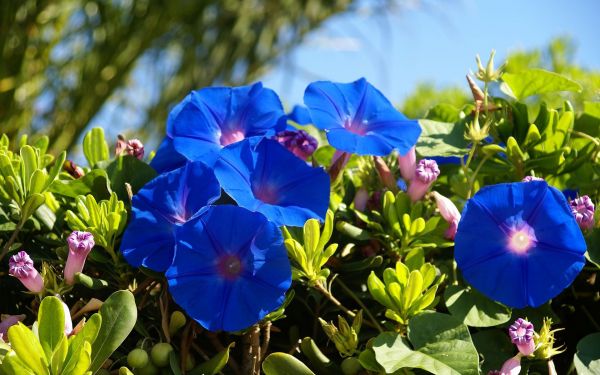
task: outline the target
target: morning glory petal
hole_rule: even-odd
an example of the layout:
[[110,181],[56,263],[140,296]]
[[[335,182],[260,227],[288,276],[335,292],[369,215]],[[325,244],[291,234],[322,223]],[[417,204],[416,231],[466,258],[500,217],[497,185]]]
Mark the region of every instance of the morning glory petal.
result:
[[196,215],[207,205],[217,200],[220,196],[220,187],[213,172],[201,162],[191,162],[180,168],[171,172],[160,175],[145,185],[132,199],[132,218],[123,236],[121,244],[121,250],[126,260],[135,267],[144,266],[157,271],[163,271],[167,269],[173,257],[175,244],[174,233],[176,227],[184,223]]
[[155,155],[151,161],[150,166],[152,167],[160,174],[174,170],[184,166],[188,159],[176,151],[173,145],[173,141],[170,137],[166,136],[161,143],[158,148]]
[[307,219],[315,218],[323,221],[329,202],[329,178],[323,169],[311,167],[273,140],[264,139],[254,146],[249,140],[229,146],[222,151],[219,159],[215,165],[215,174],[225,192],[241,206],[250,210],[263,213],[268,219],[279,225],[302,226]]

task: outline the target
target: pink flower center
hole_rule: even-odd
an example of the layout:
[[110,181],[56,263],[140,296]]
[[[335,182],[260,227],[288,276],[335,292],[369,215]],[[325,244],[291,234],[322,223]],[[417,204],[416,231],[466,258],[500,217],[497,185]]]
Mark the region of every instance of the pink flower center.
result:
[[344,124],[344,128],[350,132],[359,135],[364,136],[367,132],[367,121],[363,121],[362,123],[357,123],[348,118],[345,122]]
[[263,202],[269,204],[277,204],[279,196],[278,195],[274,188],[268,187],[259,187],[254,193],[255,197],[262,201]]
[[237,279],[243,270],[243,266],[240,259],[234,255],[225,255],[218,260],[217,267],[218,271],[221,276],[227,280],[233,280]]
[[530,226],[523,222],[520,227],[511,229],[509,236],[508,246],[511,251],[518,254],[525,254],[530,248],[534,246],[537,240],[535,234],[533,230]]
[[227,132],[223,132],[220,138],[220,142],[223,147],[228,146],[228,145],[242,140],[245,139],[245,135],[242,131],[238,130],[235,130]]

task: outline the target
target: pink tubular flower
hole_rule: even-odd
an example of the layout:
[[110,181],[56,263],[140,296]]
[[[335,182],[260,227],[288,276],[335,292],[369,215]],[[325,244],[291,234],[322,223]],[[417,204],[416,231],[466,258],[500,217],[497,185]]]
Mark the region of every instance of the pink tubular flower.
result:
[[414,146],[404,155],[399,155],[398,158],[399,168],[402,176],[405,181],[409,181],[413,179],[417,165],[416,162],[416,155],[415,148]]
[[44,287],[44,282],[41,276],[35,268],[32,260],[25,251],[19,251],[17,254],[12,256],[9,260],[9,274],[19,279],[26,288],[32,292],[37,293],[41,292]]
[[3,341],[7,342],[8,340],[7,332],[10,327],[25,319],[26,315],[9,315],[3,319],[0,323],[0,341]]
[[570,201],[571,210],[575,218],[581,229],[585,230],[590,229],[595,225],[594,217],[594,213],[595,207],[591,199],[586,195],[585,195]]
[[522,180],[522,182],[540,181],[544,181],[544,179],[539,177],[531,176],[525,176]]
[[318,141],[304,130],[285,130],[279,133],[273,138],[295,155],[305,161],[312,155],[318,146]]
[[436,204],[440,214],[449,225],[449,227],[445,233],[445,237],[448,239],[453,240],[456,234],[458,223],[461,217],[460,213],[457,208],[451,200],[438,193],[434,191],[433,195],[436,201]]
[[420,200],[425,194],[435,180],[436,180],[440,173],[437,163],[433,160],[424,159],[420,160],[415,171],[415,176],[411,181],[407,192],[413,202]]
[[127,140],[121,135],[119,135],[116,146],[115,153],[117,155],[127,154],[135,157],[141,160],[144,155],[144,145],[140,140],[136,139]]
[[517,355],[507,360],[503,365],[500,371],[500,375],[517,375],[520,373],[521,369],[521,354],[517,354]]
[[82,168],[77,165],[77,164],[70,160],[66,160],[62,168],[74,178],[77,179],[81,178],[84,174],[84,172]]
[[535,350],[535,344],[533,339],[534,333],[534,328],[533,324],[523,319],[519,318],[509,327],[508,331],[512,342],[512,343],[516,345],[521,355],[527,356],[531,355]]
[[75,274],[82,271],[87,257],[89,253],[95,245],[94,239],[92,234],[88,232],[77,231],[73,231],[67,239],[69,247],[69,252],[66,264],[64,270],[64,277],[67,284],[72,285],[74,282],[74,278]]

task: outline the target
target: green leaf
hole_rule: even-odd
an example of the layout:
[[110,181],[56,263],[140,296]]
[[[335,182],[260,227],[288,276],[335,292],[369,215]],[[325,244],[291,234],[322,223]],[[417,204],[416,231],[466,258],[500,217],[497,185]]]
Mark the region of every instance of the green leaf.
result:
[[219,373],[226,365],[229,359],[229,355],[230,349],[235,345],[234,341],[222,351],[207,361],[192,370],[188,375],[213,375]]
[[377,361],[387,373],[392,373],[402,368],[419,368],[435,374],[462,375],[478,375],[478,356],[472,341],[467,327],[456,319],[448,315],[433,312],[417,315],[411,319],[408,326],[408,337],[413,346],[414,350],[409,347],[407,342],[398,333],[385,332],[376,337],[373,342],[373,349]]
[[54,350],[61,344],[61,340],[66,339],[64,332],[65,318],[65,313],[61,301],[56,297],[50,296],[43,299],[40,305],[38,316],[39,327],[38,330],[39,340],[47,359],[50,363]]
[[87,375],[93,373],[88,371],[90,369],[91,363],[92,346],[89,341],[84,341],[81,349],[78,353],[74,360],[74,366],[69,375]]
[[262,369],[266,375],[315,375],[308,367],[299,360],[291,355],[286,353],[276,352],[266,357],[262,364]]
[[448,309],[451,314],[468,326],[477,327],[486,327],[497,326],[510,320],[511,316],[511,309],[497,302],[491,300],[485,296],[473,289],[450,284],[446,289],[444,293],[444,298]]
[[68,341],[67,337],[63,333],[63,336],[60,341],[51,354],[51,358],[49,360],[52,371],[52,374],[60,374],[63,368],[68,351]]
[[419,120],[419,124],[421,125],[422,131],[417,143],[417,150],[420,155],[424,157],[441,156],[464,156],[468,151],[467,146],[467,142],[464,137],[465,128],[464,124],[460,122],[454,123],[440,122],[429,120]]
[[582,338],[577,345],[577,351],[574,357],[574,365],[578,374],[596,374],[600,373],[600,333],[593,333]]
[[530,96],[553,92],[566,91],[579,92],[583,89],[580,84],[566,77],[553,72],[540,69],[531,69],[513,73],[506,73],[501,77],[506,85],[502,86],[503,91],[508,95],[520,100]]
[[125,186],[126,183],[130,184],[134,195],[138,190],[157,175],[156,171],[149,165],[142,161],[130,155],[125,155],[118,157],[106,167],[106,171],[109,177],[112,189],[122,201],[129,201]]
[[44,350],[34,333],[28,328],[20,322],[9,328],[8,333],[9,340],[13,349],[21,361],[35,373],[41,375],[50,374],[48,366],[49,366]]
[[122,343],[127,337],[132,330],[137,320],[137,310],[133,293],[123,290],[114,293],[104,302],[100,310],[102,321],[98,335],[92,346],[92,364],[90,369],[93,373],[98,370],[104,362]]
[[460,120],[460,109],[457,108],[449,104],[442,103],[436,105],[428,110],[425,116],[426,119],[444,122],[454,123]]
[[[102,323],[102,319],[100,313],[94,313],[85,323],[81,331],[76,335],[72,336],[69,340],[69,351],[65,360],[64,371],[68,375],[72,370],[74,375],[79,370],[87,371],[91,362],[91,346],[98,334]],[[85,370],[79,361],[86,360],[88,364]],[[87,349],[85,345],[86,343],[89,347],[89,353],[81,353]]]
[[91,194],[101,200],[109,198],[111,190],[108,176],[104,170],[100,169],[94,169],[79,179],[69,180],[56,180],[49,188],[50,191],[57,194],[74,198],[78,196]]
[[33,175],[34,171],[38,169],[38,157],[34,148],[28,145],[24,145],[20,150],[20,154],[22,161],[22,165],[21,178],[24,184],[25,190],[28,193],[30,189],[30,185],[31,177]]
[[45,196],[41,194],[33,194],[26,199],[21,211],[21,220],[25,220],[29,218],[45,201]]
[[97,127],[89,131],[84,138],[83,145],[83,151],[86,158],[90,167],[93,168],[98,162],[106,160],[109,158],[109,148],[104,136],[104,129]]
[[14,351],[9,351],[2,359],[0,366],[0,374],[13,375],[37,375],[22,362]]
[[482,374],[486,374],[490,371],[500,369],[505,361],[514,355],[515,347],[511,342],[504,329],[492,329],[475,333],[472,337],[475,346],[479,354],[482,358]]

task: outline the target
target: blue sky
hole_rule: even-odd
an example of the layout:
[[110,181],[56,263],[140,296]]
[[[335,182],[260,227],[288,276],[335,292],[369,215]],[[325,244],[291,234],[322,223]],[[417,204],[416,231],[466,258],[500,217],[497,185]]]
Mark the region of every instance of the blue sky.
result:
[[427,81],[440,85],[463,85],[465,73],[475,68],[474,58],[477,53],[486,59],[491,49],[496,49],[498,63],[511,51],[543,47],[556,36],[570,36],[577,45],[575,62],[589,68],[600,70],[600,0],[578,0],[569,2],[554,0],[505,0],[501,1],[451,0],[398,0],[397,9],[381,14],[368,14],[361,12],[337,16],[329,20],[319,29],[310,34],[308,38],[262,78],[265,84],[278,92],[286,105],[301,104],[304,89],[312,80],[323,79],[344,82],[364,76],[383,92],[393,103],[399,103],[421,82]]

